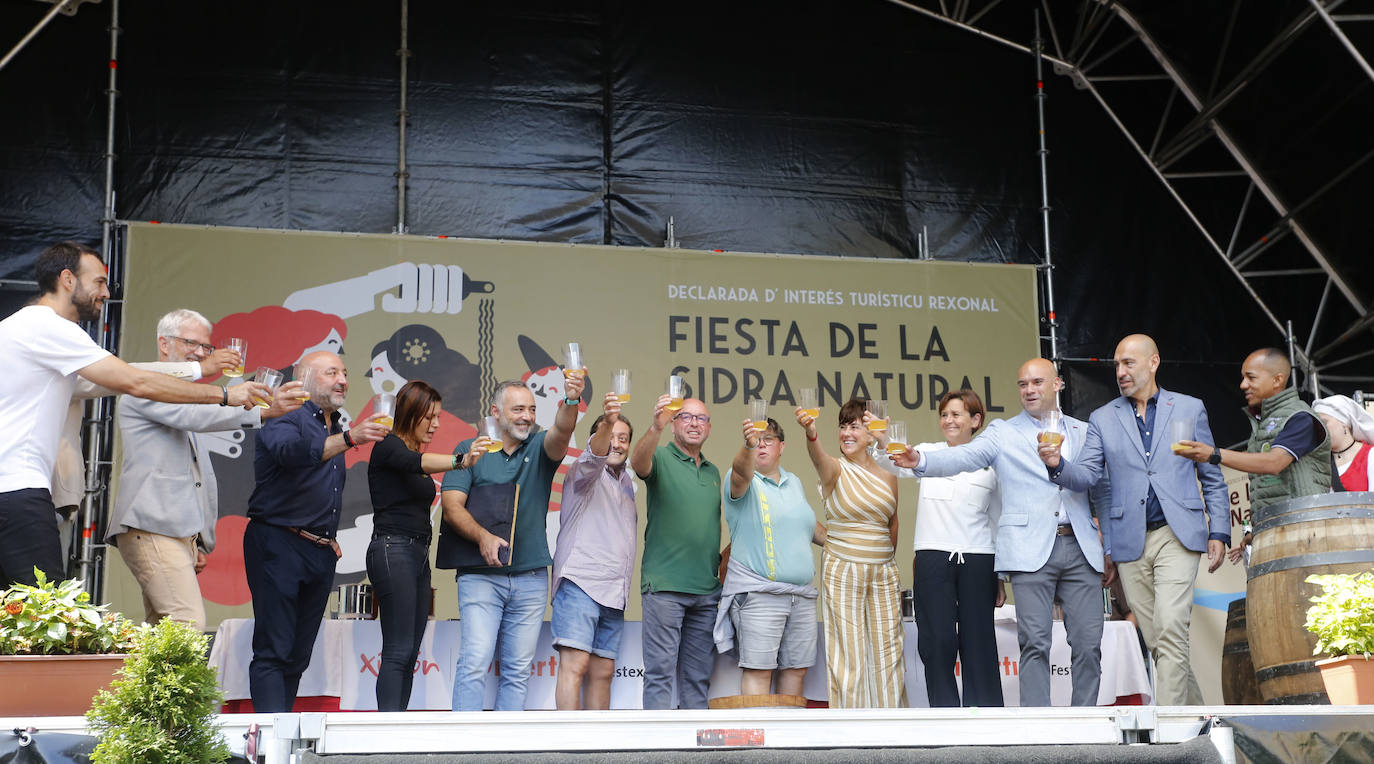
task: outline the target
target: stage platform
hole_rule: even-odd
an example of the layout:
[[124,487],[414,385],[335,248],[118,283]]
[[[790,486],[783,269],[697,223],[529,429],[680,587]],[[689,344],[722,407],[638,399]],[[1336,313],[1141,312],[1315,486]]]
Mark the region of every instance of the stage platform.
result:
[[[663,752],[656,760],[676,757],[671,752],[716,752],[729,759],[728,751],[779,749],[810,752],[874,749],[956,749],[974,747],[993,751],[985,760],[1009,760],[1000,754],[1051,753],[1038,747],[1053,746],[1058,752],[1050,761],[1075,761],[1074,746],[1093,753],[1087,760],[1102,760],[1102,752],[1119,751],[1120,759],[1168,760],[1171,745],[1182,758],[1236,762],[1236,729],[1254,727],[1307,734],[1326,728],[1354,732],[1362,747],[1374,744],[1374,706],[1221,706],[1175,707],[1134,706],[1089,708],[906,709],[749,709],[724,711],[484,712],[237,714],[218,717],[232,751],[241,756],[250,748],[249,732],[257,731],[257,755],[268,764],[318,759],[343,759],[365,754],[386,754],[388,761],[407,761],[407,754],[508,754],[559,753],[564,755]],[[0,718],[0,730],[34,728],[43,733],[83,733],[86,726],[82,717]]]

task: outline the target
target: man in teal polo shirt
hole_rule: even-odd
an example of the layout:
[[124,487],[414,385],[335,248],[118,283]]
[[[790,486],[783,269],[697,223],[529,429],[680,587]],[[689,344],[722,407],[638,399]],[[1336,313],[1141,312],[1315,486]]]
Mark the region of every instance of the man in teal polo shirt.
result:
[[[676,413],[668,409],[672,399],[665,394],[658,399],[651,425],[632,451],[631,468],[647,484],[647,512],[641,572],[643,659],[644,663],[643,704],[644,709],[671,709],[675,679],[680,708],[706,709],[708,684],[714,661],[713,629],[719,600],[721,486],[720,471],[700,453],[710,431],[710,415],[702,400],[688,398]],[[673,441],[659,448],[660,435],[671,419]]]
[[[453,693],[453,710],[483,711],[485,677],[500,639],[500,673],[495,710],[524,710],[527,683],[548,596],[548,567],[552,562],[546,538],[546,523],[552,480],[566,452],[577,420],[578,404],[584,385],[583,377],[568,378],[564,398],[551,430],[535,432],[535,398],[520,380],[501,382],[492,395],[491,414],[499,418],[504,448],[481,457],[471,469],[447,472],[442,487],[443,517],[459,534],[477,544],[488,566],[457,569],[458,599],[462,630]],[[490,533],[473,519],[465,506],[471,490],[479,485],[513,483],[518,486],[514,541],[508,565],[502,566],[497,553],[507,542]],[[455,454],[465,454],[475,441],[469,438],[458,445]]]

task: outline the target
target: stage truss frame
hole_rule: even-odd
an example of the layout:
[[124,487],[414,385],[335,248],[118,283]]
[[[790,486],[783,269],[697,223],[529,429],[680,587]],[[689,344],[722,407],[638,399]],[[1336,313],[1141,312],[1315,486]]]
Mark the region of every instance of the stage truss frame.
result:
[[[1325,24],[1333,42],[1373,81],[1374,69],[1344,30],[1350,24],[1374,21],[1374,14],[1334,14],[1347,0],[1313,0],[1227,82],[1219,81],[1242,5],[1236,0],[1218,46],[1211,81],[1205,89],[1189,79],[1143,24],[1118,0],[1040,0],[1036,13],[1042,13],[1054,51],[1043,54],[1058,74],[1071,78],[1076,88],[1089,92],[1259,308],[1286,341],[1302,387],[1320,396],[1334,393],[1329,383],[1357,384],[1374,382],[1374,377],[1335,375],[1334,368],[1374,355],[1374,348],[1347,349],[1354,338],[1374,339],[1374,315],[1367,300],[1298,219],[1298,214],[1374,158],[1373,147],[1296,204],[1287,202],[1271,180],[1249,158],[1217,115],[1303,31]],[[1039,37],[1039,27],[1024,4],[987,0],[885,0],[890,3],[978,36],[986,41],[1038,56],[1036,41],[1021,42],[991,29],[1017,28]],[[1230,230],[1209,230],[1188,200],[1216,190],[1206,188],[1207,181],[1228,178],[1249,179]],[[1296,333],[1291,319],[1282,320],[1271,311],[1262,296],[1286,289],[1286,279],[1325,280],[1314,316]],[[1270,269],[1255,267],[1259,257],[1290,236],[1297,240],[1310,258],[1311,267]],[[1101,74],[1104,63],[1137,45],[1147,51],[1154,66],[1131,73]],[[1253,215],[1252,200],[1258,190],[1276,215],[1258,238],[1242,242],[1241,232]],[[1209,145],[1225,149],[1207,157],[1228,156],[1230,165],[1197,172],[1178,169],[1180,161]],[[1357,317],[1333,337],[1321,334],[1334,297],[1347,303]],[[1154,99],[1155,124],[1128,117],[1113,104]],[[1180,128],[1170,129],[1173,112],[1181,98],[1194,113]],[[1043,316],[1053,338],[1057,316]],[[1052,269],[1046,256],[1046,279],[1052,287]],[[1158,93],[1159,82],[1170,84],[1165,96]],[[1060,358],[1069,361],[1090,361],[1085,358]],[[1109,99],[1103,86],[1112,87]]]

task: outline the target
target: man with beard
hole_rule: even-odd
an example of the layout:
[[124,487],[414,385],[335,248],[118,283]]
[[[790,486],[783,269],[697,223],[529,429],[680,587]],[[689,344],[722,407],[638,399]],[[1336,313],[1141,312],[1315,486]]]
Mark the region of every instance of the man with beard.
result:
[[[720,526],[722,493],[719,469],[700,452],[711,430],[709,410],[701,400],[688,397],[676,413],[668,408],[673,398],[665,394],[658,399],[650,427],[633,450],[629,464],[648,488],[644,549],[641,565],[643,669],[643,709],[671,709],[675,681],[680,708],[705,710],[714,650],[713,630],[719,605]],[[659,448],[663,428],[671,420],[673,441]]]
[[[535,397],[519,379],[497,384],[489,412],[498,418],[502,439],[500,450],[483,455],[472,468],[446,473],[441,496],[444,520],[464,538],[477,545],[486,566],[457,568],[458,600],[462,629],[453,693],[453,711],[483,711],[485,678],[499,642],[501,671],[494,710],[524,710],[527,684],[548,597],[548,568],[552,563],[547,544],[546,523],[553,478],[566,453],[578,417],[578,406],[585,382],[583,376],[569,375],[565,382],[564,398],[550,430],[535,432]],[[467,509],[469,494],[480,487],[513,483],[517,487],[513,546],[481,526]],[[464,440],[454,452],[463,456],[470,448],[485,447],[485,438]],[[501,563],[502,548],[508,546],[508,564]]]
[[1137,333],[1124,338],[1115,349],[1114,363],[1121,396],[1093,411],[1084,448],[1074,459],[1063,458],[1056,443],[1041,444],[1040,454],[1054,482],[1072,490],[1086,490],[1100,481],[1110,483],[1110,507],[1098,509],[1106,557],[1115,563],[1139,627],[1157,664],[1155,700],[1158,705],[1200,705],[1204,701],[1191,666],[1190,625],[1199,558],[1206,551],[1212,573],[1222,564],[1230,538],[1229,496],[1223,475],[1215,464],[1195,463],[1170,451],[1172,425],[1184,422],[1187,438],[1211,446],[1213,442],[1205,409],[1199,399],[1160,388],[1155,379],[1161,360],[1153,339]]
[[0,590],[16,582],[35,583],[35,568],[58,579],[64,570],[58,526],[51,496],[52,479],[62,427],[78,376],[116,392],[171,403],[207,403],[251,407],[251,394],[270,395],[259,383],[246,383],[231,389],[189,382],[151,371],[133,368],[97,345],[76,322],[98,320],[109,293],[106,267],[95,250],[72,241],[49,246],[34,263],[39,297],[0,323],[0,356],[8,366],[0,379],[0,409],[6,413],[5,427],[0,428]]
[[347,372],[338,354],[320,350],[302,357],[296,368],[314,370],[305,391],[311,398],[295,411],[272,420],[259,431],[254,456],[256,485],[249,499],[248,522],[243,539],[244,564],[255,616],[252,659],[249,668],[250,693],[255,713],[291,712],[301,676],[308,666],[333,581],[336,562],[340,554],[337,535],[346,470],[344,452],[360,444],[383,440],[390,428],[373,420],[354,424],[350,430],[341,429],[339,410],[345,405],[348,388]]
[[[218,506],[217,484],[212,464],[202,457],[196,433],[259,428],[264,421],[291,412],[302,405],[296,393],[302,384],[296,381],[280,387],[270,409],[254,407],[246,411],[216,406],[175,405],[128,397],[121,398],[118,409],[123,445],[119,490],[105,540],[115,546],[142,589],[146,622],[155,623],[164,616],[205,629],[205,611],[196,577],[214,548]],[[210,343],[212,324],[198,312],[182,309],[165,314],[156,327],[160,363],[203,362],[216,350]]]

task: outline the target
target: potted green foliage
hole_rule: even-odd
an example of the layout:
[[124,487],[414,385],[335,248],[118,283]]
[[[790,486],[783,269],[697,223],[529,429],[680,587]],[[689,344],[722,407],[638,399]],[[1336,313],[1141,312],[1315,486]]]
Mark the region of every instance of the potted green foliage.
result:
[[109,684],[124,660],[135,626],[119,614],[106,612],[107,606],[92,604],[80,580],[53,582],[36,569],[36,585],[16,584],[0,593],[0,688],[0,716],[55,716],[84,714],[97,690]]
[[221,762],[231,757],[215,719],[223,701],[214,670],[209,667],[205,656],[209,638],[185,623],[164,619],[154,626],[143,626],[137,632],[131,653],[110,691],[101,691],[87,716],[91,731],[100,738],[91,759],[94,764],[170,764],[174,762]]
[[1368,571],[1358,574],[1310,575],[1305,582],[1321,585],[1323,592],[1309,600],[1313,603],[1307,613],[1306,628],[1316,636],[1317,642],[1314,654],[1327,654],[1329,658],[1317,661],[1331,703],[1339,705],[1374,704],[1374,662],[1369,658],[1374,651],[1374,572]]

